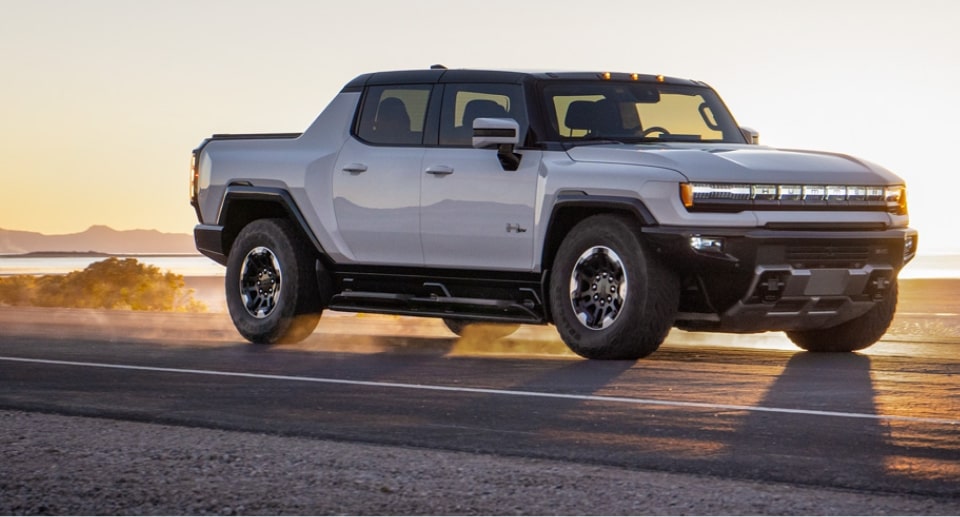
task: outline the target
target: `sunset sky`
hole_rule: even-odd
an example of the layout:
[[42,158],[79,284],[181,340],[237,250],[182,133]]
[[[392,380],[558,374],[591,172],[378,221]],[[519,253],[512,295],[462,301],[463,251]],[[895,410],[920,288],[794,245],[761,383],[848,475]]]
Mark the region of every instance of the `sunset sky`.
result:
[[95,224],[188,233],[197,221],[187,198],[189,151],[212,133],[302,131],[348,80],[364,72],[425,67],[438,62],[452,68],[577,69],[651,73],[704,80],[716,88],[741,124],[759,129],[764,145],[844,152],[883,165],[907,179],[913,225],[921,231],[921,252],[960,250],[955,226],[960,219],[960,99],[960,1],[786,1],[718,0],[670,2],[618,1],[341,1],[104,1],[0,0],[0,180],[0,228],[55,233],[75,233]]

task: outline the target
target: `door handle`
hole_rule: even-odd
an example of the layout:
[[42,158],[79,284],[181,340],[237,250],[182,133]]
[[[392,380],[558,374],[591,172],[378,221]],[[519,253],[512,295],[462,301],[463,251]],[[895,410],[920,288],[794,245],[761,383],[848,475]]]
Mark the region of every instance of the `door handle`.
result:
[[428,167],[425,172],[428,174],[439,176],[444,176],[452,174],[454,171],[453,167],[446,166],[442,165],[437,165]]
[[367,171],[368,167],[364,164],[360,163],[352,163],[345,166],[342,170],[346,172],[353,173],[361,173]]

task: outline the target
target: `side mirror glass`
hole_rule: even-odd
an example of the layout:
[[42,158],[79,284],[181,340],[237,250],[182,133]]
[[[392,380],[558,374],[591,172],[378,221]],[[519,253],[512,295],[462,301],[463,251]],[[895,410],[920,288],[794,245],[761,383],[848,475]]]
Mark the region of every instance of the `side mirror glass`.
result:
[[513,119],[497,118],[478,118],[473,121],[473,131],[472,144],[474,148],[483,148],[498,147],[503,145],[514,146],[519,143],[519,125],[517,121]]

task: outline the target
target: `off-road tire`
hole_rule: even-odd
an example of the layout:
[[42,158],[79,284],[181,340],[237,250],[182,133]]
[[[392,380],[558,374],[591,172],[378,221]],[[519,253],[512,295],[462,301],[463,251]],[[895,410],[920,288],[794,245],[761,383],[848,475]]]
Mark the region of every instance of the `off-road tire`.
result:
[[[590,216],[574,226],[564,239],[556,255],[550,275],[550,306],[554,322],[562,339],[572,351],[585,358],[633,360],[647,356],[657,350],[673,325],[678,310],[680,287],[677,277],[648,250],[640,239],[641,227],[636,221],[627,217],[609,214]],[[597,283],[589,281],[596,273]]]
[[225,286],[228,310],[238,331],[248,341],[257,344],[295,343],[303,340],[313,332],[321,316],[322,308],[315,275],[315,257],[297,236],[297,231],[286,219],[260,219],[249,224],[240,231],[231,248],[226,269]]
[[786,332],[789,339],[800,348],[812,352],[825,352],[830,353],[851,352],[864,349],[874,344],[885,334],[891,323],[895,314],[898,297],[898,281],[894,279],[887,295],[865,314],[847,322],[830,328],[800,331],[790,331]]
[[513,333],[519,328],[519,324],[511,323],[494,323],[482,322],[453,318],[443,318],[443,322],[449,330],[458,336],[463,337],[470,334],[481,335],[487,339],[494,340],[505,337]]

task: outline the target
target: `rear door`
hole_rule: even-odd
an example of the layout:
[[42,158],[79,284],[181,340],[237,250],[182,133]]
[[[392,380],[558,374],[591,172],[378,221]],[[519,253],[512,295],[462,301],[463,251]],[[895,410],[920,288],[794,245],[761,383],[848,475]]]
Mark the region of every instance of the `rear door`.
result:
[[428,85],[370,86],[366,92],[356,128],[339,153],[333,180],[334,209],[339,230],[355,261],[370,264],[419,266],[423,264],[423,254],[420,239],[420,195],[422,170],[424,125],[432,87]]

